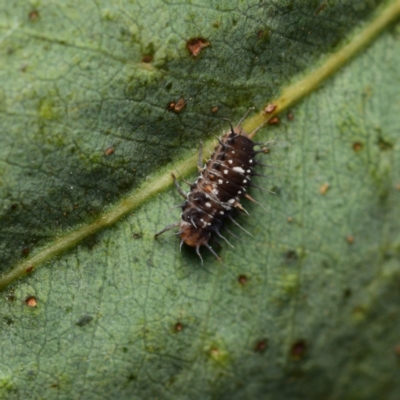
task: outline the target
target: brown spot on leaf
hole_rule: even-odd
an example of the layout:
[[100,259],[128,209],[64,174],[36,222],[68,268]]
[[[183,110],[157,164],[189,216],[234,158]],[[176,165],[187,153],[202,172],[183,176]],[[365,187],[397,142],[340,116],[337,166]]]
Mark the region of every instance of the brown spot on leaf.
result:
[[301,339],[295,342],[291,347],[290,352],[291,357],[296,361],[298,361],[302,359],[305,355],[307,350],[307,345],[305,340]]
[[363,147],[363,143],[359,142],[354,142],[352,146],[353,150],[356,152],[357,152],[361,151]]
[[39,18],[39,11],[37,10],[32,10],[29,14],[29,20],[32,21],[37,21]]
[[276,125],[280,123],[280,121],[279,117],[276,116],[276,117],[271,118],[268,122],[269,125]]
[[212,108],[211,111],[212,113],[216,113],[218,111],[218,107],[216,106]]
[[152,55],[144,55],[142,59],[142,62],[145,63],[151,63],[153,59]]
[[397,345],[394,350],[396,356],[400,357],[400,345]]
[[24,247],[22,250],[22,254],[25,256],[29,254],[30,253],[30,249],[28,247]]
[[177,322],[174,326],[174,331],[176,332],[180,332],[182,331],[184,327],[182,323],[181,322]]
[[25,271],[27,272],[25,273],[31,273],[33,271],[34,267],[32,264],[31,266],[27,267]]
[[288,218],[287,216],[287,221],[288,223],[292,223],[293,221],[293,217],[289,216]]
[[113,146],[108,147],[104,152],[104,155],[107,156],[108,156],[114,153],[115,151],[115,147]]
[[331,186],[327,183],[324,183],[319,189],[319,191],[321,195],[325,195],[329,189],[330,187]]
[[269,114],[273,112],[276,108],[277,106],[274,104],[268,104],[264,109],[264,111],[262,111],[266,114]]
[[181,98],[177,101],[179,102],[173,102],[169,103],[167,108],[168,108],[169,111],[174,111],[172,112],[178,113],[180,112],[185,108],[186,104],[185,100],[182,98]]
[[263,353],[267,350],[268,346],[268,339],[262,339],[257,342],[254,347],[254,351],[259,353]]
[[243,275],[239,275],[238,280],[238,282],[242,285],[246,285],[248,282],[248,277],[246,275],[242,274]]
[[294,117],[294,116],[293,112],[289,112],[287,115],[287,117],[289,121],[293,121]]
[[352,244],[354,243],[354,236],[350,235],[346,237],[346,242],[351,245]]
[[25,299],[25,303],[26,303],[28,307],[36,307],[37,305],[37,300],[35,296],[30,296]]
[[207,41],[203,38],[194,38],[187,41],[186,46],[189,52],[193,57],[197,57],[200,53],[203,48],[210,46],[210,42]]

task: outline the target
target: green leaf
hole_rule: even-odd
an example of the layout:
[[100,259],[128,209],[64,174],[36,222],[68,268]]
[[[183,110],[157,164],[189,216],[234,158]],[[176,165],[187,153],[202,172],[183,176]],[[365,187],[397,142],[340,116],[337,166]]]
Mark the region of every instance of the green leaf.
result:
[[[0,173],[2,286],[22,275],[30,275],[4,290],[1,299],[0,398],[119,398],[314,399],[395,398],[399,390],[398,348],[400,284],[400,169],[399,140],[400,26],[395,24],[317,91],[313,90],[400,13],[400,3],[371,1],[313,2],[292,1],[171,3],[165,2],[68,2],[0,2],[0,130],[2,137]],[[238,216],[238,221],[253,237],[227,224],[241,239],[230,238],[236,249],[214,245],[226,268],[203,250],[204,267],[190,248],[180,250],[177,237],[166,234],[154,240],[154,233],[179,218],[179,211],[169,211],[180,199],[172,188],[169,174],[174,168],[193,179],[197,146],[201,138],[212,148],[209,132],[217,133],[228,124],[219,117],[240,118],[251,104],[259,110],[275,97],[281,122],[257,133],[257,140],[275,139],[276,144],[266,159],[275,168],[266,170],[270,177],[256,179],[256,183],[277,194],[251,193],[269,212],[253,204],[245,204],[252,217]],[[195,58],[186,46],[200,39],[207,45]],[[266,119],[260,114],[243,124],[247,129]],[[172,105],[184,98],[185,108],[177,112]],[[294,102],[307,95],[306,99],[294,108]]]

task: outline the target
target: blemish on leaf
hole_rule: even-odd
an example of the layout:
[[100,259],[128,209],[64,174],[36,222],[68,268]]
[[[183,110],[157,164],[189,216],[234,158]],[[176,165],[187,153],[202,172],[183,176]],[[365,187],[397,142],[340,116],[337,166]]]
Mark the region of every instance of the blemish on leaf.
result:
[[363,147],[363,143],[359,142],[354,142],[352,146],[353,150],[356,152],[357,152],[361,151]]
[[300,339],[295,342],[292,345],[290,350],[290,354],[293,360],[298,361],[302,359],[305,355],[307,351],[307,344],[305,340],[304,339]]
[[331,186],[327,183],[324,183],[324,184],[320,186],[319,191],[321,195],[325,195],[328,191],[330,187]]
[[6,297],[7,300],[12,302],[16,300],[16,297],[14,293],[9,293]]
[[153,59],[152,55],[144,55],[142,59],[142,62],[145,63],[151,63]]
[[298,257],[298,255],[295,250],[288,250],[284,255],[285,260],[288,262],[292,262],[297,261]]
[[30,266],[25,269],[26,274],[27,273],[31,273],[33,271],[34,267],[33,265]]
[[186,46],[189,52],[193,57],[197,57],[200,53],[203,48],[210,46],[210,42],[207,41],[203,38],[194,38],[187,41]]
[[185,107],[186,105],[185,100],[182,98],[175,102],[177,103],[173,102],[169,103],[167,107],[168,110],[177,113],[181,112]]
[[248,277],[246,275],[242,274],[243,275],[239,275],[238,280],[239,283],[244,286],[245,285],[248,283]]
[[394,350],[395,355],[398,357],[400,357],[400,345],[397,345]]
[[90,323],[93,319],[93,317],[89,315],[85,315],[81,317],[76,323],[77,326],[82,327]]
[[274,104],[269,104],[264,108],[263,112],[266,114],[269,114],[273,112],[276,108],[277,106]]
[[394,146],[393,147],[393,143],[392,143],[387,140],[386,140],[381,136],[378,137],[378,141],[377,143],[379,147],[382,151],[385,151],[392,150]]
[[30,253],[30,249],[28,247],[24,247],[22,250],[22,255],[25,256],[29,254]]
[[351,297],[352,293],[351,289],[348,288],[344,290],[343,295],[344,298],[347,298]]
[[228,355],[226,351],[224,351],[219,348],[215,346],[212,346],[208,351],[209,356],[215,361],[219,363],[226,361]]
[[29,16],[29,20],[32,21],[37,21],[39,18],[39,11],[37,10],[32,10],[31,12],[30,10]]
[[269,125],[276,125],[280,123],[280,121],[279,117],[276,116],[276,117],[271,118],[268,122]]
[[181,322],[177,322],[174,326],[173,330],[175,331],[173,332],[180,332],[182,331],[184,327],[182,323]]
[[99,241],[98,237],[94,234],[93,234],[83,240],[81,244],[90,250],[92,250],[99,242]]
[[216,113],[218,111],[218,107],[216,106],[212,108],[211,111],[212,113]]
[[269,38],[270,34],[270,30],[268,29],[260,29],[257,33],[257,37],[264,40]]
[[288,223],[292,223],[293,221],[293,217],[289,216],[288,218],[287,216],[287,221]]
[[399,184],[395,184],[397,185],[395,186],[396,190],[400,190],[400,183],[397,183]]
[[134,374],[130,374],[127,379],[127,380],[133,382],[131,381],[135,381],[137,378],[138,377]]
[[115,147],[113,146],[108,147],[104,152],[104,155],[107,156],[108,156],[114,153],[115,151]]
[[35,296],[30,296],[25,299],[25,302],[28,307],[32,307],[32,308],[37,306],[37,300]]
[[138,232],[134,232],[132,235],[133,239],[137,240],[142,238],[142,233]]
[[268,339],[264,338],[266,339],[258,340],[254,347],[254,351],[262,354],[263,353],[267,350],[268,346]]
[[346,238],[346,242],[351,245],[352,244],[354,243],[354,236],[350,235],[349,234]]

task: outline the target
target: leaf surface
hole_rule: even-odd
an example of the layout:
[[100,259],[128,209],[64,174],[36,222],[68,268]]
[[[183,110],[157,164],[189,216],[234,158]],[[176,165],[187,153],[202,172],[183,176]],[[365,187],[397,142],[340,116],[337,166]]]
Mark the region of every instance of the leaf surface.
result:
[[[399,140],[400,34],[398,23],[299,105],[281,116],[281,123],[259,133],[257,140],[275,139],[276,144],[267,158],[269,179],[257,178],[255,182],[277,194],[251,193],[268,211],[246,203],[251,217],[239,216],[238,220],[254,237],[248,237],[233,225],[227,224],[241,239],[230,238],[236,249],[214,245],[227,267],[206,254],[203,268],[193,250],[184,248],[180,254],[177,237],[167,234],[154,241],[153,233],[179,218],[179,211],[168,211],[180,201],[174,189],[154,197],[144,195],[142,206],[110,228],[79,240],[79,244],[4,291],[1,300],[0,398],[192,398],[283,398],[395,398],[400,381],[396,355],[400,322],[398,310],[400,273],[400,172]],[[380,2],[212,2],[173,3],[165,2],[42,2],[34,7],[18,1],[1,3],[0,131],[2,135],[0,189],[3,272],[67,235],[69,230],[90,225],[130,193],[140,192],[149,177],[154,180],[193,155],[199,140],[227,125],[220,117],[236,119],[252,104],[259,109],[301,76],[309,76],[345,43],[352,43],[356,30],[369,25]],[[188,40],[202,38],[210,43],[194,58],[186,47]],[[187,105],[180,113],[169,110],[181,97]]]

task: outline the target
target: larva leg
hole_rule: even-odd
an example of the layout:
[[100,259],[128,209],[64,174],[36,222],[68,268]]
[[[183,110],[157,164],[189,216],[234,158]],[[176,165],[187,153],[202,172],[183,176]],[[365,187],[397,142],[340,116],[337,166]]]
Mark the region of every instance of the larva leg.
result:
[[237,125],[237,126],[241,126],[241,124],[245,118],[246,118],[250,111],[254,110],[256,108],[254,107],[250,107],[244,115],[240,120]]
[[179,226],[181,222],[180,221],[175,223],[174,223],[167,226],[162,230],[154,235],[154,238],[156,238],[160,235],[166,232]]
[[199,171],[200,170],[202,170],[203,166],[203,145],[202,141],[200,141],[199,146],[198,163],[197,163]]
[[179,183],[178,183],[176,178],[174,174],[171,174],[176,188],[178,192],[182,197],[186,199],[187,197],[187,195],[179,185]]

